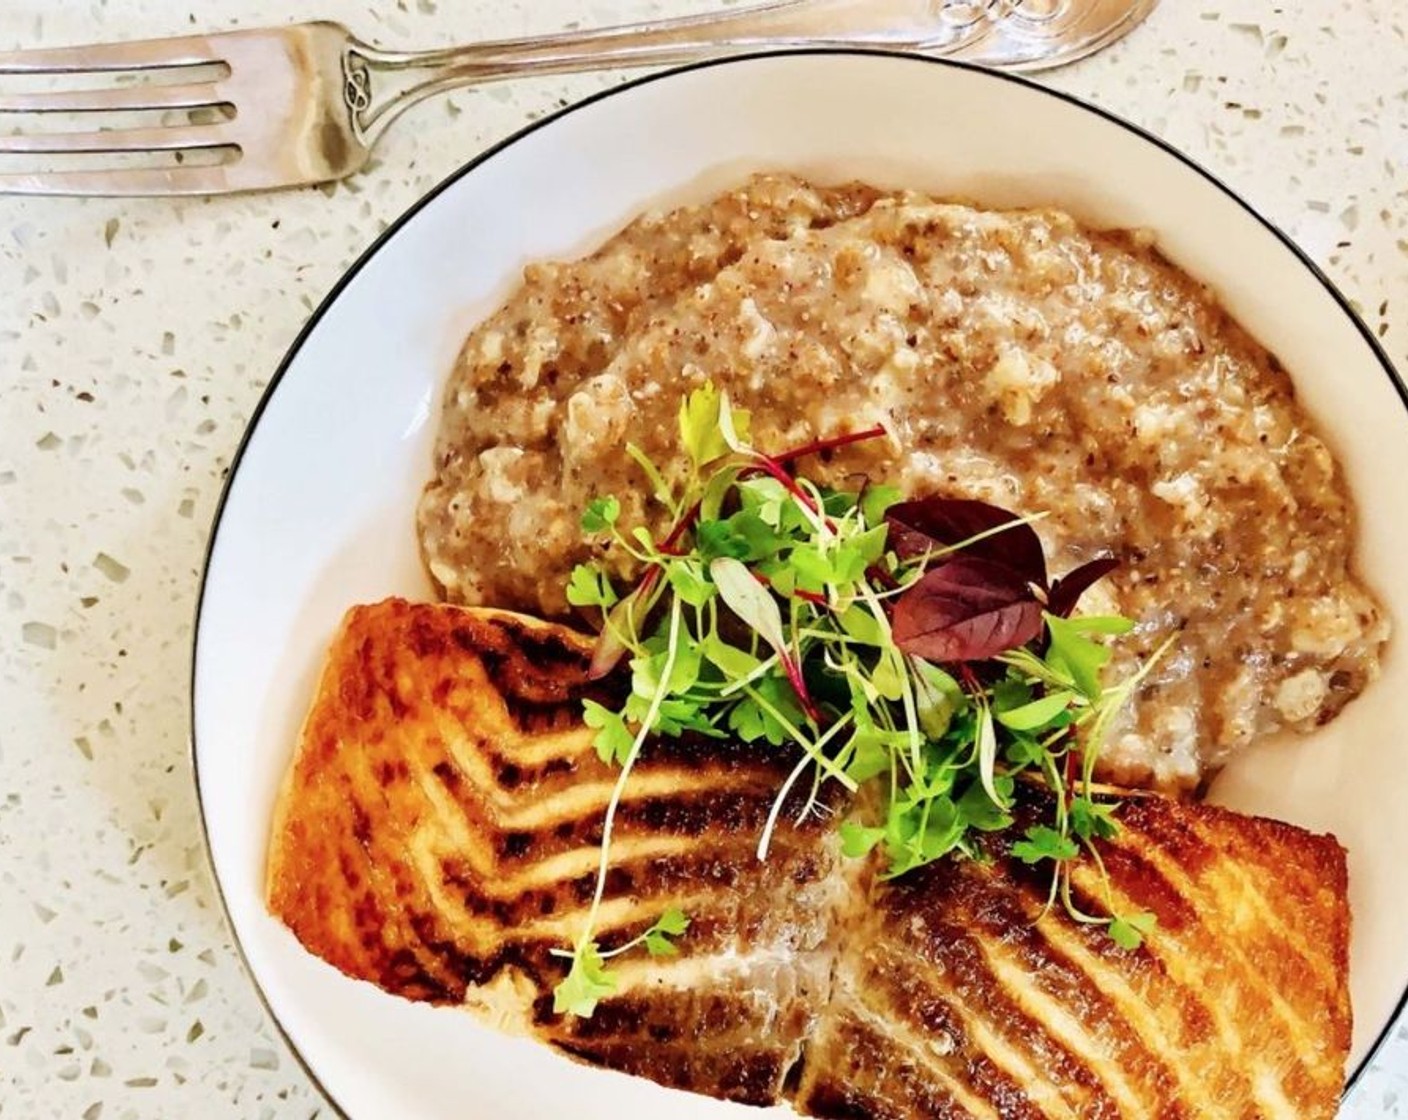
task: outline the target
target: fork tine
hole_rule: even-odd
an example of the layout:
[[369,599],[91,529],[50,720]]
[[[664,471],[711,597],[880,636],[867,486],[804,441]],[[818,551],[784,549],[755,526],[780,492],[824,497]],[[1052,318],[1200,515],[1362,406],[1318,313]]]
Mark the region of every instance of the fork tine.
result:
[[0,52],[0,75],[35,73],[66,73],[90,71],[113,71],[193,65],[223,61],[209,38],[202,35],[71,47]]
[[8,95],[0,93],[0,113],[40,113],[192,108],[217,105],[225,102],[212,83],[174,85],[144,84],[93,90],[74,90]]
[[233,144],[228,131],[216,124],[206,125],[121,129],[103,131],[15,135],[0,135],[0,153],[46,154],[51,153],[89,153],[172,150],[177,149],[219,147]]
[[31,173],[0,173],[0,194],[41,195],[74,195],[100,197],[191,195],[213,195],[247,187],[231,180],[226,166],[201,166],[195,167],[113,169],[109,170],[80,170]]

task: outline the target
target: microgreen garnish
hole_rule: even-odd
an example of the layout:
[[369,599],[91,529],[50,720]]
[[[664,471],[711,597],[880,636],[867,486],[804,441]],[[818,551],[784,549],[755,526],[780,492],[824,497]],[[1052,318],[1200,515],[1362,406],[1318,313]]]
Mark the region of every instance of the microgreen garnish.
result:
[[[935,498],[901,502],[896,488],[866,483],[851,491],[816,485],[795,469],[799,459],[887,435],[878,427],[767,455],[751,444],[750,417],[709,384],[686,396],[678,413],[683,465],[666,471],[630,447],[664,513],[662,530],[620,524],[622,504],[613,496],[598,496],[582,513],[582,531],[632,560],[641,573],[632,587],[617,586],[603,562],[582,563],[570,575],[567,598],[602,621],[592,676],[628,670],[630,687],[617,710],[586,700],[583,714],[601,760],[621,768],[606,814],[596,890],[587,921],[570,952],[571,968],[556,992],[556,1011],[586,1016],[616,988],[607,960],[640,946],[657,955],[672,953],[689,920],[673,909],[633,940],[605,953],[595,939],[615,815],[632,768],[651,737],[733,738],[798,752],[758,841],[761,859],[796,783],[810,775],[812,792],[801,815],[811,812],[822,782],[835,782],[851,793],[873,784],[875,815],[841,824],[841,850],[851,858],[883,853],[883,875],[892,878],[949,855],[985,858],[984,834],[1022,830],[1006,847],[1017,861],[1053,867],[1049,898],[1080,923],[1103,925],[1117,945],[1135,949],[1153,916],[1119,913],[1096,843],[1117,836],[1116,803],[1093,783],[1096,760],[1114,721],[1167,645],[1122,683],[1106,683],[1110,640],[1134,628],[1127,618],[1072,615],[1081,594],[1117,565],[1102,556],[1052,581],[1035,523],[980,501]],[[1070,873],[1087,854],[1100,872],[1104,914],[1088,915],[1077,906]],[[1044,787],[1051,817],[1034,824],[1017,802],[1018,782]]]
[[672,939],[684,934],[691,923],[682,910],[673,907],[666,910],[654,924],[637,936],[614,950],[604,952],[592,941],[571,952],[553,950],[554,955],[570,958],[572,962],[568,975],[556,988],[554,994],[554,1011],[558,1014],[571,1014],[581,1017],[590,1017],[599,1001],[615,993],[617,986],[616,978],[606,967],[607,961],[643,945],[652,957],[674,956],[679,952]]

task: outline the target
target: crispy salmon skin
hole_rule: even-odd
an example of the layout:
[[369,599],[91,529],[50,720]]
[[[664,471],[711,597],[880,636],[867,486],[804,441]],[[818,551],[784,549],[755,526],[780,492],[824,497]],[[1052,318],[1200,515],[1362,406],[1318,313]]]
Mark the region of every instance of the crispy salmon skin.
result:
[[797,1104],[804,1113],[831,1118],[985,1117],[1018,1120],[1057,1117],[1188,1120],[1333,1120],[1342,1088],[1351,1022],[1347,985],[1349,926],[1344,853],[1335,841],[1277,822],[1159,797],[1140,797],[1124,803],[1119,836],[1100,846],[1114,898],[1107,901],[1096,870],[1087,860],[1075,874],[1075,899],[1084,911],[1152,912],[1158,921],[1137,950],[1119,949],[1101,927],[1080,926],[1058,906],[1045,910],[1049,876],[1007,856],[1003,844],[993,844],[990,862],[945,859],[875,888],[867,903],[844,918],[829,1004],[809,1044]]
[[755,858],[758,836],[795,753],[726,743],[703,750],[661,742],[646,753],[635,770],[616,819],[606,897],[598,922],[603,950],[632,938],[672,905],[686,910],[692,922],[678,957],[662,961],[638,954],[620,960],[618,993],[587,1020],[553,1015],[551,991],[567,969],[550,951],[570,943],[584,922],[597,879],[603,816],[618,770],[599,761],[580,717],[583,696],[609,697],[587,681],[592,641],[563,627],[501,612],[390,601],[350,611],[332,648],[278,807],[268,865],[268,904],[310,950],[346,973],[408,998],[477,1006],[502,1026],[533,1032],[574,1056],[683,1088],[759,1105],[777,1100],[823,998],[831,961],[825,939],[838,888],[835,830],[825,814],[799,826],[785,813],[765,863]]
[[[596,883],[604,812],[618,770],[598,759],[580,715],[584,697],[615,704],[611,685],[589,681],[591,638],[520,614],[391,600],[351,610],[334,640],[275,812],[267,871],[267,904],[309,950],[344,972],[406,998],[469,1007],[501,1028],[530,1033],[574,1058],[755,1106],[790,1100],[800,1112],[836,1120],[1332,1120],[1350,1042],[1346,863],[1337,841],[1284,824],[1161,797],[1132,797],[1120,808],[1121,834],[1100,846],[1117,910],[1154,912],[1158,923],[1135,951],[1044,907],[1047,873],[1015,861],[996,840],[984,860],[945,860],[885,883],[871,864],[839,858],[837,828],[851,806],[833,794],[799,824],[800,799],[784,807],[767,861],[757,860],[757,839],[796,752],[711,741],[649,743],[627,787],[613,840],[600,930],[603,949],[624,943],[674,905],[692,918],[674,958],[630,954],[615,961],[620,987],[588,1020],[553,1014],[552,991],[566,967],[553,953],[579,932]],[[1093,866],[1075,874],[1076,900],[1099,912],[1106,901]]]

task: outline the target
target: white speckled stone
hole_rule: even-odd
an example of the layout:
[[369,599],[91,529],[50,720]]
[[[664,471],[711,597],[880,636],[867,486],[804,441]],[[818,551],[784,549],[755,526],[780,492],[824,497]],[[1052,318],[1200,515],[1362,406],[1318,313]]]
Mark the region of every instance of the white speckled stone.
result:
[[[234,952],[206,871],[186,750],[188,647],[199,566],[220,483],[243,427],[286,346],[339,274],[398,213],[465,159],[532,119],[621,77],[535,80],[459,93],[422,107],[391,132],[372,171],[333,189],[209,201],[0,201],[0,1117],[111,1120],[163,1117],[303,1119],[332,1113],[272,1031]],[[1210,167],[1296,238],[1345,290],[1403,368],[1408,361],[1408,14],[1400,0],[1167,0],[1142,30],[1102,56],[1043,80],[1102,104],[1164,136]],[[6,0],[0,7],[0,48],[38,46],[318,17],[331,17],[386,43],[421,46],[708,6],[611,0],[224,0],[216,6],[161,0]],[[1402,1026],[1343,1112],[1351,1120],[1408,1116],[1408,1027]]]

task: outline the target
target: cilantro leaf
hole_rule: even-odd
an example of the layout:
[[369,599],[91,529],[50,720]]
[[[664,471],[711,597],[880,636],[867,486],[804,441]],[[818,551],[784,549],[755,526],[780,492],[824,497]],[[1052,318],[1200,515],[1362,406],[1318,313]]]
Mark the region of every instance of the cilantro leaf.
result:
[[856,822],[847,820],[839,829],[842,854],[848,858],[861,858],[867,855],[883,840],[887,831],[883,828],[862,826]]
[[[882,521],[872,528],[852,538],[850,544],[857,549],[866,566],[878,563],[884,554],[888,536],[888,526]],[[853,578],[859,578],[859,573]]]
[[805,590],[813,592],[821,592],[834,577],[833,569],[828,559],[818,547],[808,545],[794,548],[789,557],[789,562],[796,575],[797,585]]
[[[662,646],[653,652],[631,659],[633,695],[649,700],[654,698],[662,683],[662,677],[666,664],[671,661],[671,650]],[[667,694],[677,696],[686,692],[697,682],[701,670],[703,654],[698,645],[692,642],[678,644],[675,650],[669,680],[663,683]]]
[[574,606],[598,606],[604,609],[611,607],[618,601],[618,596],[608,576],[596,564],[578,564],[573,568],[566,592],[567,601]]
[[764,738],[772,739],[780,730],[758,704],[750,698],[745,697],[731,708],[728,717],[728,726],[744,743],[752,743]]
[[[697,469],[728,454],[730,449],[725,433],[725,424],[729,426],[737,439],[746,442],[749,437],[749,415],[746,411],[731,409],[715,386],[709,381],[688,395],[681,404],[679,418],[681,445]],[[727,408],[727,416],[722,415]]]
[[1076,858],[1079,854],[1079,847],[1071,838],[1048,826],[1033,826],[1026,830],[1025,839],[1015,842],[1011,848],[1011,855],[1029,865],[1033,865],[1047,859],[1059,862]]
[[852,584],[860,580],[872,562],[871,549],[877,539],[883,550],[884,526],[879,529],[879,538],[863,536],[856,537],[837,546],[832,552],[829,558],[831,573],[828,582],[841,586]]
[[706,565],[721,556],[755,563],[772,557],[784,547],[787,539],[756,512],[745,508],[723,519],[701,520],[695,527],[696,548],[700,558]]
[[655,927],[659,932],[672,936],[680,936],[687,931],[691,923],[683,910],[677,907],[671,907],[666,910],[656,922]]
[[[725,738],[726,734],[711,723],[706,709],[692,699],[664,698],[657,707],[651,730],[660,735],[678,737],[687,731],[713,738]],[[648,716],[651,705],[649,700],[633,694],[626,700],[625,717],[629,722],[641,722]]]
[[714,595],[714,588],[704,577],[701,569],[692,562],[687,561],[671,562],[666,568],[666,578],[671,587],[682,601],[696,607],[704,606]]
[[791,504],[791,500],[785,488],[777,479],[765,476],[739,482],[737,488],[740,503],[743,509],[755,513],[766,524],[775,529],[780,527],[783,508]]
[[949,853],[957,847],[963,832],[963,819],[954,801],[945,794],[930,799],[925,806],[926,815],[921,836],[921,849],[925,862],[931,862]]
[[994,683],[991,689],[991,705],[995,712],[1002,712],[1019,707],[1028,703],[1033,699],[1035,689],[1032,681],[1018,673],[1008,672],[1005,676]]
[[609,530],[619,519],[621,508],[618,498],[608,496],[594,499],[588,503],[581,517],[581,527],[584,532],[590,534],[600,533]]
[[824,513],[834,518],[843,518],[857,506],[857,495],[853,493],[828,487],[820,487],[821,507]]
[[728,517],[727,523],[735,538],[740,539],[747,545],[746,559],[753,561],[762,560],[772,556],[782,549],[786,541],[771,525],[755,512],[747,510],[741,510]]
[[713,738],[725,738],[726,734],[711,724],[706,711],[700,704],[688,699],[665,699],[659,706],[656,729],[659,733],[676,737],[687,731]]
[[670,939],[683,935],[690,927],[690,920],[680,908],[670,907],[660,917],[642,936],[642,940],[651,957],[672,956],[678,955],[679,949]]
[[647,932],[644,936],[643,944],[652,957],[662,957],[678,955],[679,949],[668,937],[659,932],[653,930]]
[[597,731],[593,741],[596,752],[604,763],[620,765],[624,763],[634,744],[635,737],[628,729],[621,715],[608,709],[596,701],[588,699],[583,702],[584,711],[583,718],[587,726]]
[[1119,826],[1114,817],[1114,806],[1098,803],[1084,796],[1077,796],[1072,801],[1070,808],[1071,830],[1081,839],[1111,839],[1119,833]]
[[554,1013],[571,1015],[586,1018],[593,1014],[599,1001],[613,994],[617,988],[617,979],[607,969],[595,942],[588,942],[574,953],[569,973],[554,989]]
[[954,757],[952,750],[928,745],[925,751],[925,764],[920,777],[910,784],[907,792],[917,803],[952,793],[959,777],[959,764]]
[[735,530],[728,520],[713,520],[700,522],[695,529],[696,546],[700,557],[706,564],[720,558],[742,560],[749,556],[750,547],[746,538]]
[[680,643],[675,652],[675,660],[668,682],[668,691],[675,696],[688,692],[699,680],[703,662],[703,654],[698,644],[692,641]]
[[923,825],[922,806],[896,801],[891,804],[887,817],[884,842],[889,863],[883,878],[897,878],[925,862],[918,837]]
[[1002,831],[1011,826],[1015,818],[1003,807],[1011,799],[1014,783],[1010,777],[1003,776],[998,779],[998,793],[1003,800],[1001,805],[990,798],[980,782],[971,783],[956,803],[967,825],[982,832],[995,832]]
[[792,741],[792,737],[776,716],[781,715],[794,727],[798,727],[805,719],[787,680],[769,674],[762,677],[740,694],[740,699],[729,709],[728,728],[749,744],[763,739],[773,746],[779,746]]
[[1134,914],[1113,917],[1107,930],[1110,937],[1119,947],[1132,951],[1136,950],[1142,945],[1144,937],[1156,926],[1156,915],[1151,912],[1143,912]]
[[1003,750],[1005,760],[1016,766],[1026,766],[1039,764],[1048,751],[1040,742],[1028,735],[1020,734],[1012,737]]
[[859,784],[890,770],[891,751],[882,734],[872,728],[858,730],[853,736],[849,744],[853,753],[846,767],[846,774]]

